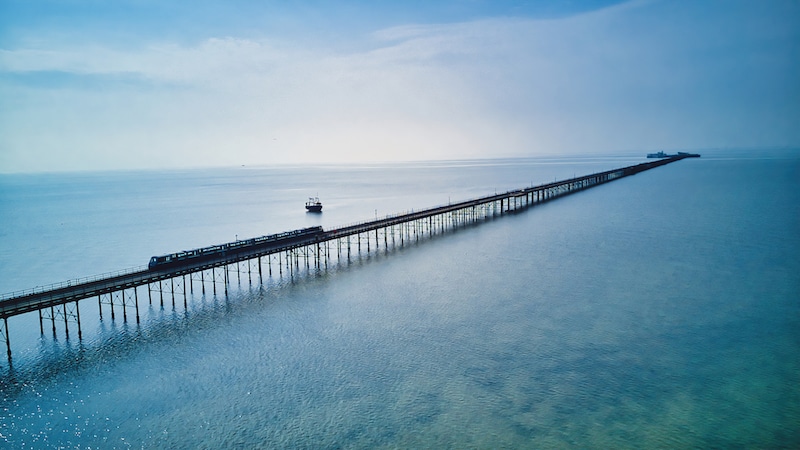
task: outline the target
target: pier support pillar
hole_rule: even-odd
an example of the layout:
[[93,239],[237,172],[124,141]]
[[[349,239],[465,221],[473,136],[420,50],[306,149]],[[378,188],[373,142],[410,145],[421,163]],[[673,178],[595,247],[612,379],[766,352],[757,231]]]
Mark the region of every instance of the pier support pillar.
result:
[[125,294],[125,290],[124,289],[120,292],[121,296],[123,313],[123,322],[127,322],[127,307]]
[[79,307],[79,303],[77,300],[75,303],[76,320],[78,329],[78,339],[82,341],[82,332],[80,318]]
[[[186,276],[185,274],[182,278],[183,284],[183,292],[184,306],[184,310],[188,309],[187,308],[187,299],[186,280]],[[191,275],[189,275],[190,280],[191,279]]]
[[9,364],[12,358],[12,354],[10,345],[10,341],[8,327],[7,318],[3,317],[3,326],[2,335],[4,335],[5,340],[7,348],[7,355],[9,362]]
[[110,293],[108,294],[109,298],[109,303],[111,311],[111,318],[113,322],[115,320],[115,316],[113,298],[113,293]]
[[136,313],[136,321],[138,325],[140,322],[139,308],[138,301],[138,289],[134,288],[135,303]]
[[65,335],[68,340],[69,338],[68,319],[67,307],[66,302],[63,306],[63,315],[65,327]]

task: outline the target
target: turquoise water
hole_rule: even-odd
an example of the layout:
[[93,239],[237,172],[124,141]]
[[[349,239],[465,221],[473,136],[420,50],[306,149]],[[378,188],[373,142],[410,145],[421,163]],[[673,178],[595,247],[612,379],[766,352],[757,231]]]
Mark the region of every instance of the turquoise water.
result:
[[[182,301],[144,307],[142,324],[98,318],[96,301],[81,302],[84,340],[65,339],[62,324],[41,336],[35,314],[9,319],[14,362],[0,366],[0,441],[10,448],[794,448],[800,446],[800,241],[800,161],[797,153],[742,153],[678,162],[496,220],[290,278],[274,276],[262,285],[232,278],[228,296],[195,293],[184,310]],[[638,160],[574,158],[557,160],[517,160],[357,167],[249,168],[173,173],[115,173],[0,177],[0,210],[6,224],[0,236],[1,292],[147,263],[150,255],[317,224],[331,226],[626,165]],[[306,196],[318,194],[327,206],[321,217],[299,213]]]

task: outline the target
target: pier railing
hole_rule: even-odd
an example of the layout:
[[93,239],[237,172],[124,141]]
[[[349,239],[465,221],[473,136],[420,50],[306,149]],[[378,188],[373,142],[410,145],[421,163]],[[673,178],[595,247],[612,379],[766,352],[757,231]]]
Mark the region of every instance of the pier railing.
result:
[[[387,215],[379,218],[354,222],[337,226],[328,230],[328,232],[364,229],[405,219],[412,220],[419,217],[478,204],[492,202],[511,197],[528,195],[533,192],[551,189],[556,189],[586,180],[601,177],[610,177],[605,181],[633,174],[688,157],[693,157],[697,155],[681,154],[672,157],[607,171],[519,189],[515,189],[483,197],[448,203],[426,208],[401,212]],[[101,281],[142,272],[147,270],[147,266],[139,266],[131,268],[73,279],[27,289],[0,294],[0,304],[18,298],[60,290],[64,288]]]
[[[146,285],[148,301],[152,301],[152,292],[159,292],[162,305],[164,292],[171,294],[174,305],[176,291],[175,282],[181,285],[185,304],[193,283],[193,275],[198,275],[201,288],[205,293],[205,283],[210,282],[215,294],[219,276],[227,294],[228,268],[235,263],[237,275],[240,262],[257,260],[258,278],[262,276],[262,257],[266,257],[267,270],[272,277],[273,265],[281,273],[293,274],[303,258],[308,269],[311,258],[318,269],[322,260],[326,268],[331,257],[329,244],[333,242],[337,257],[341,259],[343,250],[349,261],[352,246],[359,256],[365,240],[366,253],[380,248],[379,234],[382,230],[384,249],[388,250],[390,238],[393,246],[396,238],[400,243],[426,234],[430,236],[493,217],[520,210],[634,174],[686,158],[700,155],[681,154],[666,158],[621,168],[457,202],[450,202],[438,206],[392,214],[379,218],[352,223],[326,230],[304,229],[301,233],[289,232],[286,238],[277,235],[271,240],[253,240],[252,244],[244,245],[239,241],[207,249],[215,252],[165,265],[151,268],[142,266],[21,290],[0,295],[0,340],[6,340],[9,358],[11,354],[7,322],[9,317],[38,310],[41,330],[43,334],[42,320],[48,318],[53,321],[54,334],[56,316],[62,319],[68,336],[68,322],[73,319],[77,322],[79,340],[81,335],[78,301],[96,296],[102,319],[102,304],[110,305],[114,321],[114,305],[122,306],[123,318],[127,307],[136,307],[136,320],[139,321],[138,288]],[[247,276],[251,275],[251,263],[247,262]],[[165,280],[170,288],[161,286]],[[210,279],[203,279],[207,272]]]
[[8,293],[0,294],[0,303],[15,298],[21,297],[53,291],[82,284],[85,284],[131,274],[147,270],[147,266],[144,265],[135,267],[78,278],[22,290],[13,291]]

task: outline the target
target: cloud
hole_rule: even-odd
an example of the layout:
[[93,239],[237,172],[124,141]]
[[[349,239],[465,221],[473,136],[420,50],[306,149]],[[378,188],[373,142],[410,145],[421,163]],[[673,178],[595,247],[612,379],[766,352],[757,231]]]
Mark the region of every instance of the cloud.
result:
[[800,136],[794,125],[800,106],[796,21],[799,8],[789,1],[767,8],[755,2],[674,2],[636,1],[566,18],[550,19],[498,18],[451,24],[397,26],[366,34],[348,44],[281,40],[273,38],[211,37],[192,45],[163,42],[129,48],[65,43],[0,51],[0,95],[9,100],[6,107],[0,106],[1,165],[16,170],[251,164],[316,161],[389,160],[627,151],[718,146],[799,145]]

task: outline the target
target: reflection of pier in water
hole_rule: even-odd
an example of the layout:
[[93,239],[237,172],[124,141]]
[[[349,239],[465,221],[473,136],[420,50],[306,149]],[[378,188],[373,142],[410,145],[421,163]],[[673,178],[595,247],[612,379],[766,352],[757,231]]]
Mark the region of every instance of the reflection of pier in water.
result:
[[230,272],[235,271],[239,280],[245,272],[251,284],[255,277],[260,284],[265,277],[293,275],[305,266],[306,270],[327,268],[328,264],[383,248],[388,249],[422,237],[441,234],[453,229],[522,209],[617,179],[696,155],[681,154],[673,157],[527,188],[340,227],[332,230],[299,233],[293,232],[227,244],[226,250],[199,258],[188,258],[175,264],[138,269],[56,284],[0,296],[0,339],[5,341],[9,360],[11,356],[8,321],[10,317],[36,311],[39,315],[40,332],[44,335],[44,323],[49,320],[55,337],[57,321],[63,321],[66,337],[69,338],[69,322],[76,324],[78,339],[82,338],[79,301],[96,297],[101,320],[103,316],[103,305],[107,305],[113,322],[116,318],[115,307],[121,307],[123,321],[127,321],[129,313],[139,322],[139,303],[146,300],[150,305],[155,300],[163,307],[166,295],[175,307],[176,296],[186,305],[196,289],[205,294],[208,288],[216,295],[219,287],[227,295]]

